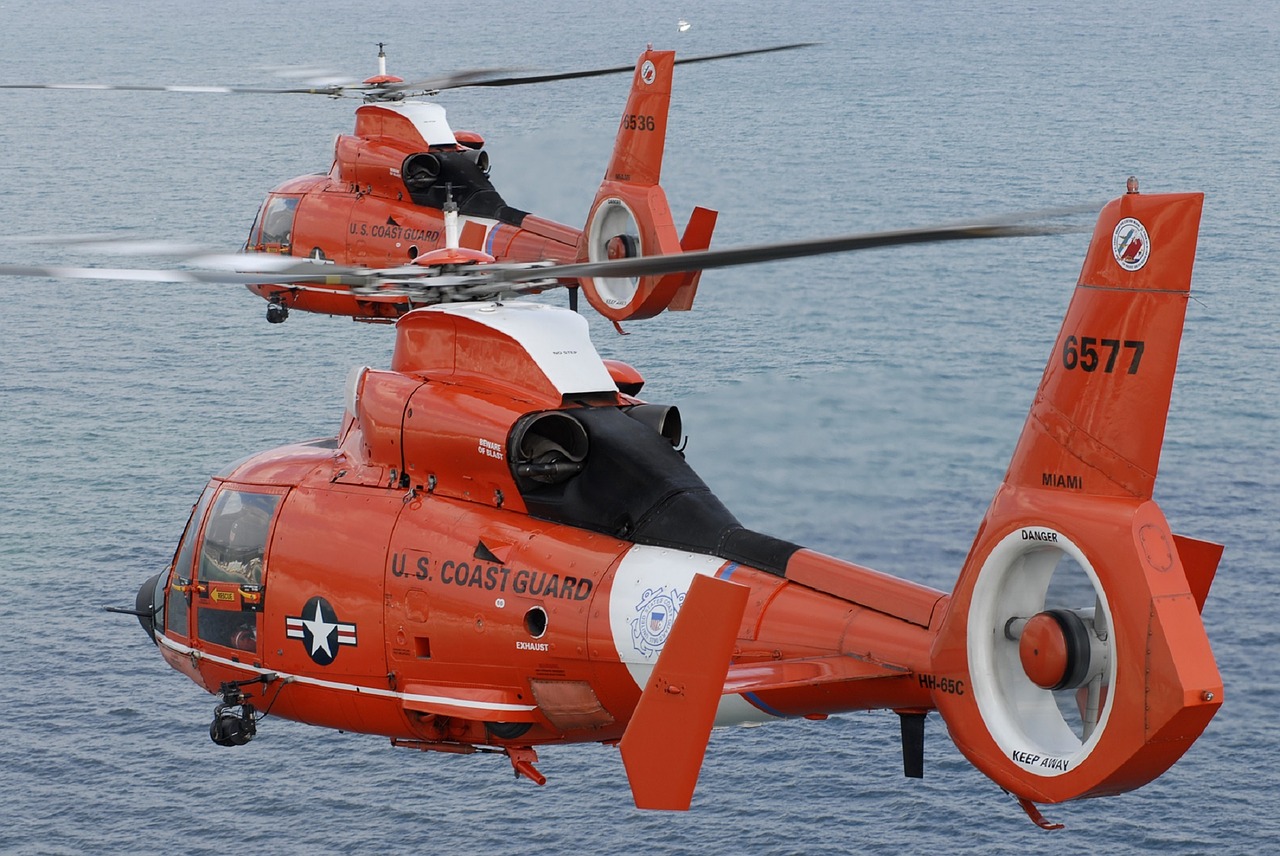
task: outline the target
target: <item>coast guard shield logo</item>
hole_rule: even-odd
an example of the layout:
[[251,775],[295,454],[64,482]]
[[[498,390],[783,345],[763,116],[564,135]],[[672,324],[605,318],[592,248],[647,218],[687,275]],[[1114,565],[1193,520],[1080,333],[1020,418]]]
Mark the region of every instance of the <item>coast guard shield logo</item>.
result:
[[286,616],[286,634],[288,638],[301,640],[312,660],[320,666],[327,666],[335,660],[342,645],[357,645],[356,624],[339,622],[333,607],[323,597],[315,596],[306,601],[300,616]]
[[656,76],[656,70],[654,64],[650,61],[646,60],[641,67],[641,78],[646,85],[652,85]]
[[1114,259],[1124,269],[1131,272],[1139,270],[1145,265],[1150,253],[1150,241],[1147,231],[1141,222],[1134,218],[1124,218],[1114,227],[1112,242]]
[[630,620],[632,641],[635,650],[647,657],[655,656],[665,643],[685,594],[676,591],[673,587],[669,592],[664,585],[654,589],[646,589],[635,609],[638,616]]

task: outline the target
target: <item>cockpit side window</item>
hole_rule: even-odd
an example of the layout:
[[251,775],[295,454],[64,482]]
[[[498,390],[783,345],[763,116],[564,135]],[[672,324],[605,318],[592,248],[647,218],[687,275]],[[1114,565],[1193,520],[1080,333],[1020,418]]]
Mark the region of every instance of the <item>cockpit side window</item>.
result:
[[219,493],[206,521],[198,557],[195,583],[199,606],[197,612],[197,634],[202,641],[246,651],[255,651],[257,647],[258,626],[265,593],[266,552],[272,519],[281,498],[280,494],[255,493],[224,487]]
[[[170,572],[166,575],[169,581],[169,592],[166,607],[156,616],[156,627],[159,632],[169,630],[183,637],[189,636],[189,623],[190,589],[197,536],[207,508],[215,490],[211,486],[206,488],[194,507],[176,552]],[[162,601],[157,597],[157,604]]]

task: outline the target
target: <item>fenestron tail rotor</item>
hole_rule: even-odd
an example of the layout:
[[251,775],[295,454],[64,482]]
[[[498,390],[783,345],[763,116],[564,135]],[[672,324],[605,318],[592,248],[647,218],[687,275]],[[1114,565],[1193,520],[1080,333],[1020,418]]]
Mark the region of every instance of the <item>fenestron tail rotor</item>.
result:
[[975,664],[972,691],[982,710],[984,720],[1002,744],[1020,747],[1015,751],[1067,769],[1070,759],[1086,753],[1109,710],[1108,700],[1114,696],[1115,656],[1107,594],[1086,554],[1064,534],[1048,527],[1025,527],[1011,533],[995,547],[980,573],[969,612],[970,658]]

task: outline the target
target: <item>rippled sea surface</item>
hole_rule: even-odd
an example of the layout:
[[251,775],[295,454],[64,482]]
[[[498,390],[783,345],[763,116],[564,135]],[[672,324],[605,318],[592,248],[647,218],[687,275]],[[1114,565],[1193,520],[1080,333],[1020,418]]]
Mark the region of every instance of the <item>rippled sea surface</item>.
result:
[[[103,613],[103,604],[130,605],[139,583],[167,563],[194,499],[210,473],[255,450],[337,431],[347,368],[388,363],[391,329],[298,314],[278,328],[262,321],[263,303],[238,288],[13,280],[0,285],[0,656],[0,852],[827,853],[858,852],[1259,852],[1280,836],[1275,553],[1280,472],[1277,359],[1280,19],[1262,3],[1017,3],[707,3],[385,4],[96,3],[0,1],[0,82],[272,83],[268,66],[315,64],[359,76],[371,74],[379,40],[403,77],[476,66],[553,69],[629,64],[648,43],[692,55],[799,40],[823,43],[805,51],[678,69],[664,177],[677,222],[697,203],[722,211],[716,245],[916,225],[1112,198],[1135,173],[1147,191],[1203,190],[1207,196],[1187,326],[1157,494],[1174,529],[1227,546],[1204,616],[1226,683],[1226,703],[1203,737],[1165,777],[1132,794],[1045,809],[1068,829],[1046,834],[959,755],[931,716],[923,782],[902,779],[895,716],[870,714],[715,732],[691,813],[639,813],[632,806],[617,750],[597,745],[543,750],[544,789],[513,779],[503,758],[437,756],[393,749],[383,740],[266,720],[253,745],[227,751],[206,737],[214,699],[166,667],[131,617]],[[631,325],[625,338],[596,323],[598,350],[634,364],[648,379],[647,397],[682,407],[693,465],[748,526],[949,590],[987,503],[1002,475],[1084,256],[1084,234],[971,245],[904,248],[707,274],[696,311]],[[328,169],[334,134],[350,131],[354,103],[316,98],[0,90],[0,222],[6,235],[145,234],[235,248],[267,189],[291,176]],[[626,77],[442,95],[454,127],[479,130],[492,148],[495,182],[511,204],[580,224],[603,169],[628,82]],[[86,261],[69,250],[0,244],[3,261]]]

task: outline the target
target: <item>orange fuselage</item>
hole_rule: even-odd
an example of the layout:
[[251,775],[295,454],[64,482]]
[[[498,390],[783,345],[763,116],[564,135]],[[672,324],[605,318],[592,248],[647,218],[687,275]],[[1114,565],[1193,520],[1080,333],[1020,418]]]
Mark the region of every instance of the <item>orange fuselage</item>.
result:
[[[709,574],[750,588],[727,680],[744,690],[726,695],[718,718],[730,722],[881,707],[924,710],[944,678],[930,676],[927,659],[945,595],[743,529],[687,466],[668,436],[628,413],[638,402],[620,393],[586,337],[585,322],[573,313],[527,304],[423,310],[403,320],[393,370],[354,372],[342,435],[334,440],[294,445],[258,455],[212,481],[194,516],[170,577],[168,607],[157,637],[168,662],[207,688],[271,671],[289,682],[269,686],[258,706],[281,716],[335,728],[427,742],[485,744],[516,734],[520,744],[620,739],[693,578]],[[571,479],[547,475],[546,448],[581,460]],[[565,436],[569,422],[587,426],[575,439]],[[541,332],[548,323],[562,326],[547,338]]]

